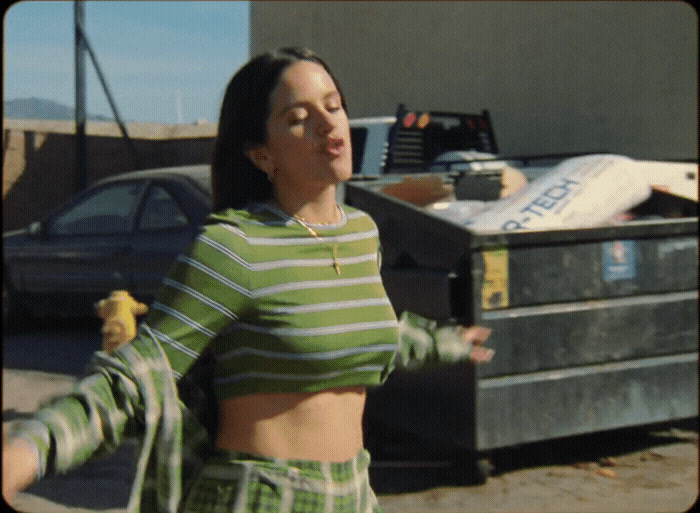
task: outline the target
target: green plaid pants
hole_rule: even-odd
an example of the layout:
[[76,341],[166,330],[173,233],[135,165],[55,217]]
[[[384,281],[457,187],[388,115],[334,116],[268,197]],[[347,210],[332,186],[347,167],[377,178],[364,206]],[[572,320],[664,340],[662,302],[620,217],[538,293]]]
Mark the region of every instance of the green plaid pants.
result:
[[346,462],[336,463],[258,457],[234,451],[218,450],[205,464],[185,501],[184,508],[185,513],[257,513],[261,512],[278,513],[383,513],[370,486],[368,471],[370,456],[363,448],[356,457]]

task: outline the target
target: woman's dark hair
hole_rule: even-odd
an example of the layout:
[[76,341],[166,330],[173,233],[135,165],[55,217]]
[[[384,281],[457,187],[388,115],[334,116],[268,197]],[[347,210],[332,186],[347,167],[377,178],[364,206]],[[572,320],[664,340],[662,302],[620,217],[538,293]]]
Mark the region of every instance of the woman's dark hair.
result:
[[246,155],[246,151],[267,142],[266,122],[270,114],[270,95],[277,85],[283,71],[292,64],[304,60],[318,63],[328,72],[340,94],[342,107],[347,111],[344,97],[336,79],[325,62],[308,49],[289,47],[267,52],[252,59],[234,74],[227,87],[221,106],[217,138],[215,142],[211,168],[212,208],[214,212],[227,208],[245,208],[252,202],[270,200],[273,194],[273,187],[265,172],[256,167]]

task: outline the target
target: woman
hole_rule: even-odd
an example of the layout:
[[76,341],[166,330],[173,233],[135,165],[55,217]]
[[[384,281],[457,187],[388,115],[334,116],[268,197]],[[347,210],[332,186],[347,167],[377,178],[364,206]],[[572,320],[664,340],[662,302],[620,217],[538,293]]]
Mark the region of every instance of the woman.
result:
[[[187,251],[177,261],[134,340],[108,357],[98,352],[96,373],[83,380],[74,394],[42,410],[34,421],[14,435],[4,448],[3,489],[6,499],[48,470],[62,471],[82,462],[94,451],[114,446],[129,433],[146,430],[130,507],[135,509],[140,498],[143,511],[381,511],[368,482],[369,455],[363,448],[362,418],[367,387],[381,384],[395,365],[414,366],[430,361],[488,360],[490,353],[478,345],[489,335],[485,328],[437,327],[435,323],[407,313],[397,322],[379,277],[377,228],[367,214],[336,203],[336,185],[352,176],[350,132],[343,95],[325,63],[308,50],[289,48],[257,56],[232,77],[223,101],[212,167],[214,212]],[[187,493],[180,491],[182,419],[173,381],[184,375],[205,349],[215,354],[214,392],[219,405],[215,449]],[[149,503],[140,496],[147,463],[158,468],[158,499]]]

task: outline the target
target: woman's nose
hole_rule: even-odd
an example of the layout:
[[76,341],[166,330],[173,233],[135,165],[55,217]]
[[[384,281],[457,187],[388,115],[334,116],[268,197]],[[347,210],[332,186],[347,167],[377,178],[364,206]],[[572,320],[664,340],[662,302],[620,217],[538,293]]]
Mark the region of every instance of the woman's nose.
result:
[[334,120],[330,112],[321,112],[317,127],[318,135],[323,136],[329,133],[335,126]]

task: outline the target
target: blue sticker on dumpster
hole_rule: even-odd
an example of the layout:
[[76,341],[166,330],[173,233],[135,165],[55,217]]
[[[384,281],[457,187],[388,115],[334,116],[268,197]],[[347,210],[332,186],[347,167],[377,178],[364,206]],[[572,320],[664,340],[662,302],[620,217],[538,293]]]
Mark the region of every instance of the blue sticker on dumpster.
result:
[[603,279],[606,281],[611,281],[627,279],[632,279],[636,277],[636,242],[632,240],[617,240],[602,243],[602,257]]

